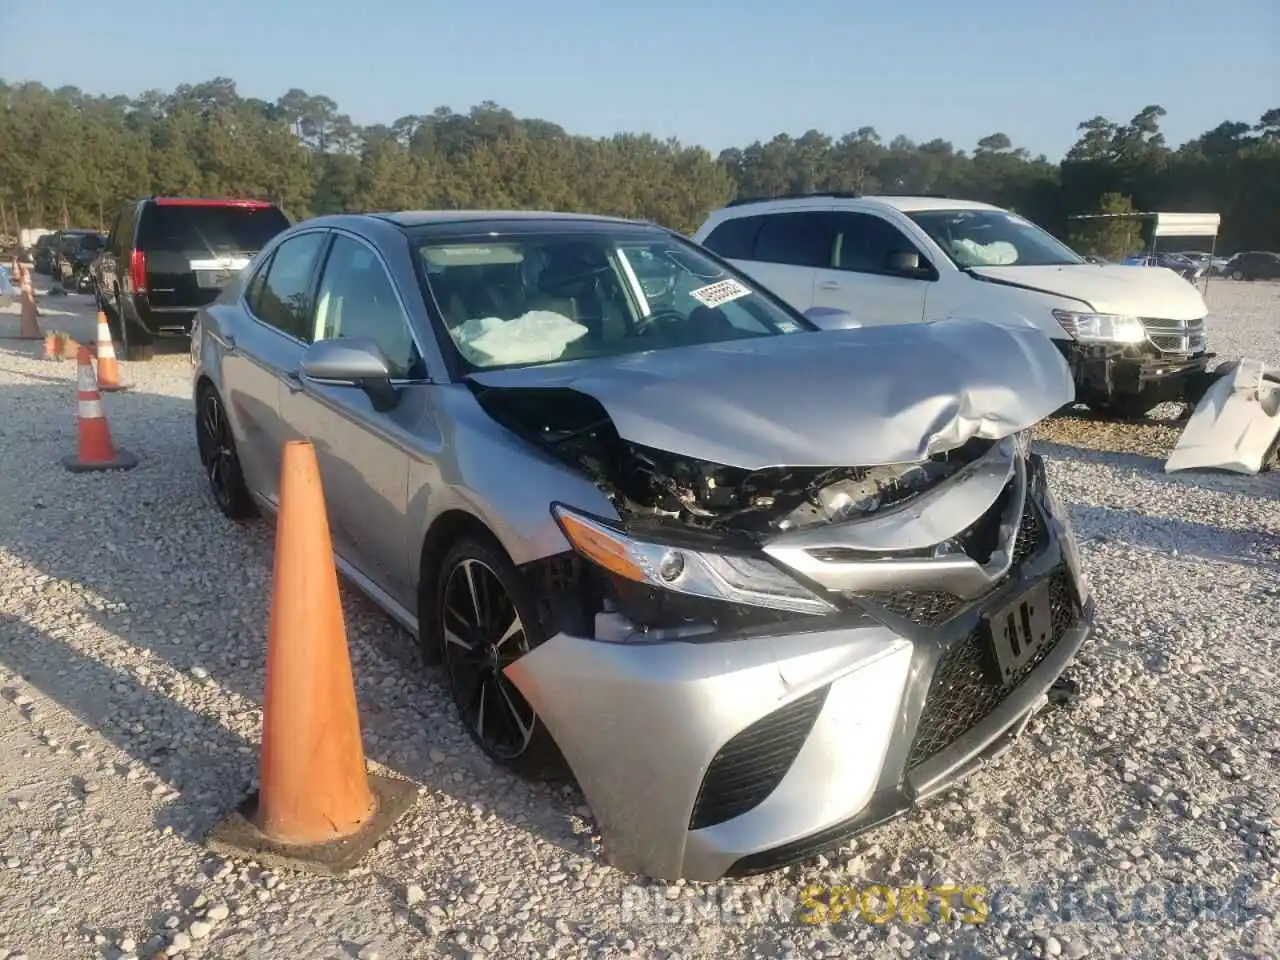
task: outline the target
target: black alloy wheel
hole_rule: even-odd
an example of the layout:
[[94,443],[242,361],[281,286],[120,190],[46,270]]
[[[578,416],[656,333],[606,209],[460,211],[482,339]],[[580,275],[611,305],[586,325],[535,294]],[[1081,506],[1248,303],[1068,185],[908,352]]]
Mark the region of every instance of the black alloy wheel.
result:
[[503,670],[539,644],[535,615],[519,573],[500,549],[481,540],[465,539],[454,545],[440,566],[432,624],[455,707],[468,734],[492,761],[534,780],[557,777],[565,771],[564,760],[535,712]]
[[197,410],[197,437],[200,456],[214,501],[225,516],[235,520],[248,519],[256,512],[243,477],[231,429],[219,396],[213,388],[206,385],[201,390]]

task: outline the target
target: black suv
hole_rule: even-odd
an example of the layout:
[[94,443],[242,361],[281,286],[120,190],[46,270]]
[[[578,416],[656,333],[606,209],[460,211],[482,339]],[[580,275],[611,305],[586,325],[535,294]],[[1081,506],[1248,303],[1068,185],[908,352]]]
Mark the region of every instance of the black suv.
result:
[[1280,254],[1263,251],[1248,251],[1238,253],[1230,259],[1223,269],[1225,275],[1235,280],[1280,279]]
[[90,230],[64,230],[56,233],[50,258],[50,274],[66,290],[86,291],[91,289],[87,282],[90,266],[106,244],[106,238],[101,232]]
[[273,203],[254,200],[155,197],[124,203],[112,227],[103,253],[95,263],[94,283],[99,306],[106,314],[113,338],[120,342],[125,360],[147,360],[154,355],[154,340],[159,337],[188,337],[196,311],[216,299],[222,288],[242,270],[271,238],[292,225],[286,214]]
[[53,270],[53,257],[57,236],[54,232],[41,235],[36,241],[31,251],[32,255],[34,271],[39,274],[51,275]]

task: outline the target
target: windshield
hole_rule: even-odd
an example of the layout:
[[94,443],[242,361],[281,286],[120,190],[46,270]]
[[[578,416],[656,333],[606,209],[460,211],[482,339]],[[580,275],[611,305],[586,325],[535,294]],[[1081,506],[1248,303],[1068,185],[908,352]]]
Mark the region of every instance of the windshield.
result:
[[994,210],[943,210],[907,213],[941,248],[959,267],[1008,266],[1045,266],[1085,263],[1084,259],[1043,229],[1012,213]]
[[613,233],[595,230],[429,243],[418,248],[432,294],[443,316],[450,340],[469,369],[522,366],[748,338],[786,335],[815,329],[778,302],[760,292],[744,276],[726,270],[695,247],[663,232],[624,230]]

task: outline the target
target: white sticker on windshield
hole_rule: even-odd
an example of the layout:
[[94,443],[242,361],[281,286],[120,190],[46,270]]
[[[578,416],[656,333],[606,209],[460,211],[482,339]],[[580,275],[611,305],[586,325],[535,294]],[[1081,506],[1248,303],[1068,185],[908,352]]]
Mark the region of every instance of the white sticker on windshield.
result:
[[727,279],[691,290],[690,295],[699,302],[706,306],[714,308],[731,301],[752,294],[753,290],[733,279]]

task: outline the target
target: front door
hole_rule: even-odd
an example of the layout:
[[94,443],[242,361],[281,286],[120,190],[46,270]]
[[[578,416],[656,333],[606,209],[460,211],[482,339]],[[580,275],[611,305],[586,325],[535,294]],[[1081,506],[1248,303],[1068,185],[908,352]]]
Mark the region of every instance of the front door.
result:
[[296,235],[283,242],[257,269],[246,288],[245,301],[252,319],[229,332],[236,340],[222,339],[222,388],[225,401],[240,427],[238,442],[247,483],[272,503],[277,502],[282,444],[287,434],[280,418],[279,397],[285,375],[295,370],[302,354],[311,311],[309,300],[319,259],[328,238],[327,231],[319,230]]
[[814,306],[845,309],[863,326],[923,322],[929,281],[895,275],[887,268],[889,254],[895,252],[919,252],[914,244],[894,225],[874,214],[857,212],[836,213],[837,234],[831,266],[815,271]]
[[281,416],[292,435],[311,440],[317,452],[335,550],[377,588],[410,613],[416,611],[416,573],[407,519],[409,466],[419,428],[427,414],[430,387],[425,384],[424,365],[410,331],[409,320],[381,257],[363,240],[338,231],[323,267],[312,317],[310,341],[357,337],[374,341],[386,357],[399,390],[399,403],[391,410],[379,411],[361,388],[315,382],[295,369],[280,394]]

